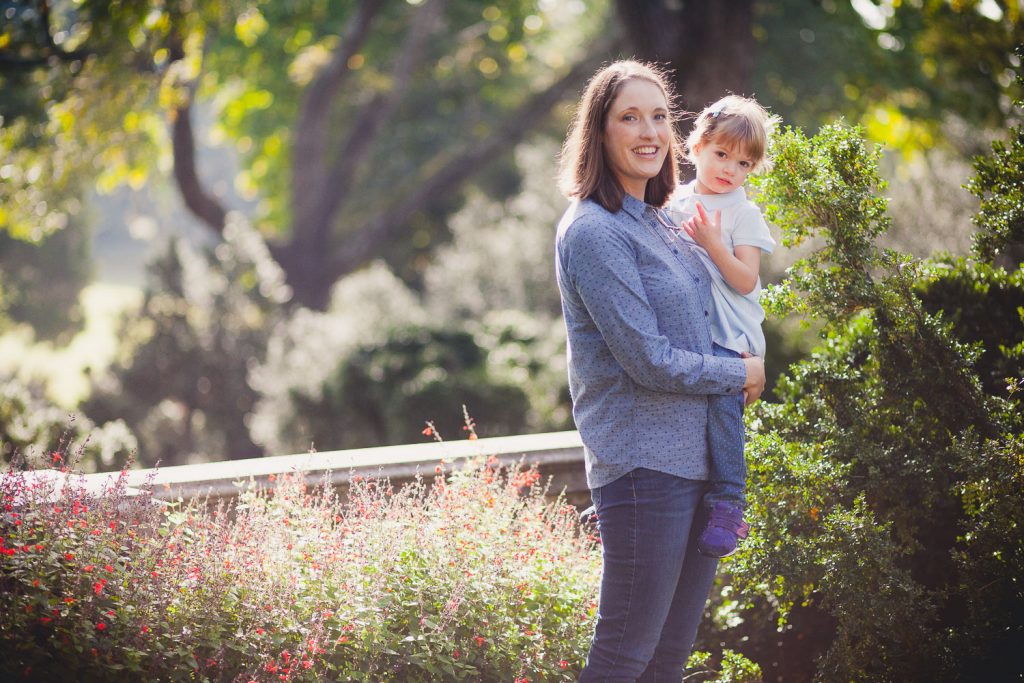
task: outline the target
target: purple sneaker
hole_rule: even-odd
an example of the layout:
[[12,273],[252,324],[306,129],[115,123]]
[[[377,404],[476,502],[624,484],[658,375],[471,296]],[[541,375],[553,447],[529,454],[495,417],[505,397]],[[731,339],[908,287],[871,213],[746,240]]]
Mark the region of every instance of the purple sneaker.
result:
[[701,554],[708,557],[721,558],[729,556],[736,552],[739,540],[747,537],[749,526],[743,519],[743,512],[741,508],[724,503],[716,503],[711,509],[708,524],[698,540],[698,549]]

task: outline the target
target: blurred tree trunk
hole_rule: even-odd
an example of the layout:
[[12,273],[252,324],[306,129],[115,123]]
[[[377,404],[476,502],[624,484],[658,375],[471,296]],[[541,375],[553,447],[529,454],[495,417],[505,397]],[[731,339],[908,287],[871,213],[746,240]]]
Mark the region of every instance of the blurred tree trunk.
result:
[[674,70],[676,87],[681,106],[690,111],[698,111],[727,92],[750,95],[756,44],[752,31],[754,0],[720,0],[713,2],[678,0],[616,0],[616,9],[634,53],[639,58],[666,64]]

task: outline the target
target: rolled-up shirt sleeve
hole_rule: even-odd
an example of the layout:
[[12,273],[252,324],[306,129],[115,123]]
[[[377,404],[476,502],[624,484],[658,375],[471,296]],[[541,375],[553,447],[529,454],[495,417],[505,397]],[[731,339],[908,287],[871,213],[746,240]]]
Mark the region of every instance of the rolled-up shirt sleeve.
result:
[[[612,355],[634,382],[653,391],[686,394],[734,394],[742,390],[746,374],[744,363],[736,358],[724,358],[673,346],[668,337],[659,330],[658,316],[649,300],[641,274],[636,246],[623,232],[608,229],[606,225],[583,216],[574,221],[566,232],[561,247],[564,272]],[[706,324],[702,312],[694,324]]]

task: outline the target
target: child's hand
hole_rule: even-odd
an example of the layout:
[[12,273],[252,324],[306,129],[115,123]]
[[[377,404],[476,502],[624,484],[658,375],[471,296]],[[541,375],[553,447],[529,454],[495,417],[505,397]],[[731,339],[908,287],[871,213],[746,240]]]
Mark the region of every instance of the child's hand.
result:
[[723,246],[721,235],[721,210],[715,210],[714,219],[710,219],[705,209],[701,203],[697,201],[696,205],[697,213],[689,219],[681,226],[695,242],[709,252]]

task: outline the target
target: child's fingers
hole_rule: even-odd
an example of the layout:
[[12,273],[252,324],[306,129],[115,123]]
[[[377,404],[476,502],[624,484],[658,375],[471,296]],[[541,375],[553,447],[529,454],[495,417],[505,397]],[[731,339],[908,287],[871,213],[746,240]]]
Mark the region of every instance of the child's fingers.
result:
[[697,201],[696,203],[696,208],[702,222],[707,222],[708,216],[706,211],[701,202]]

